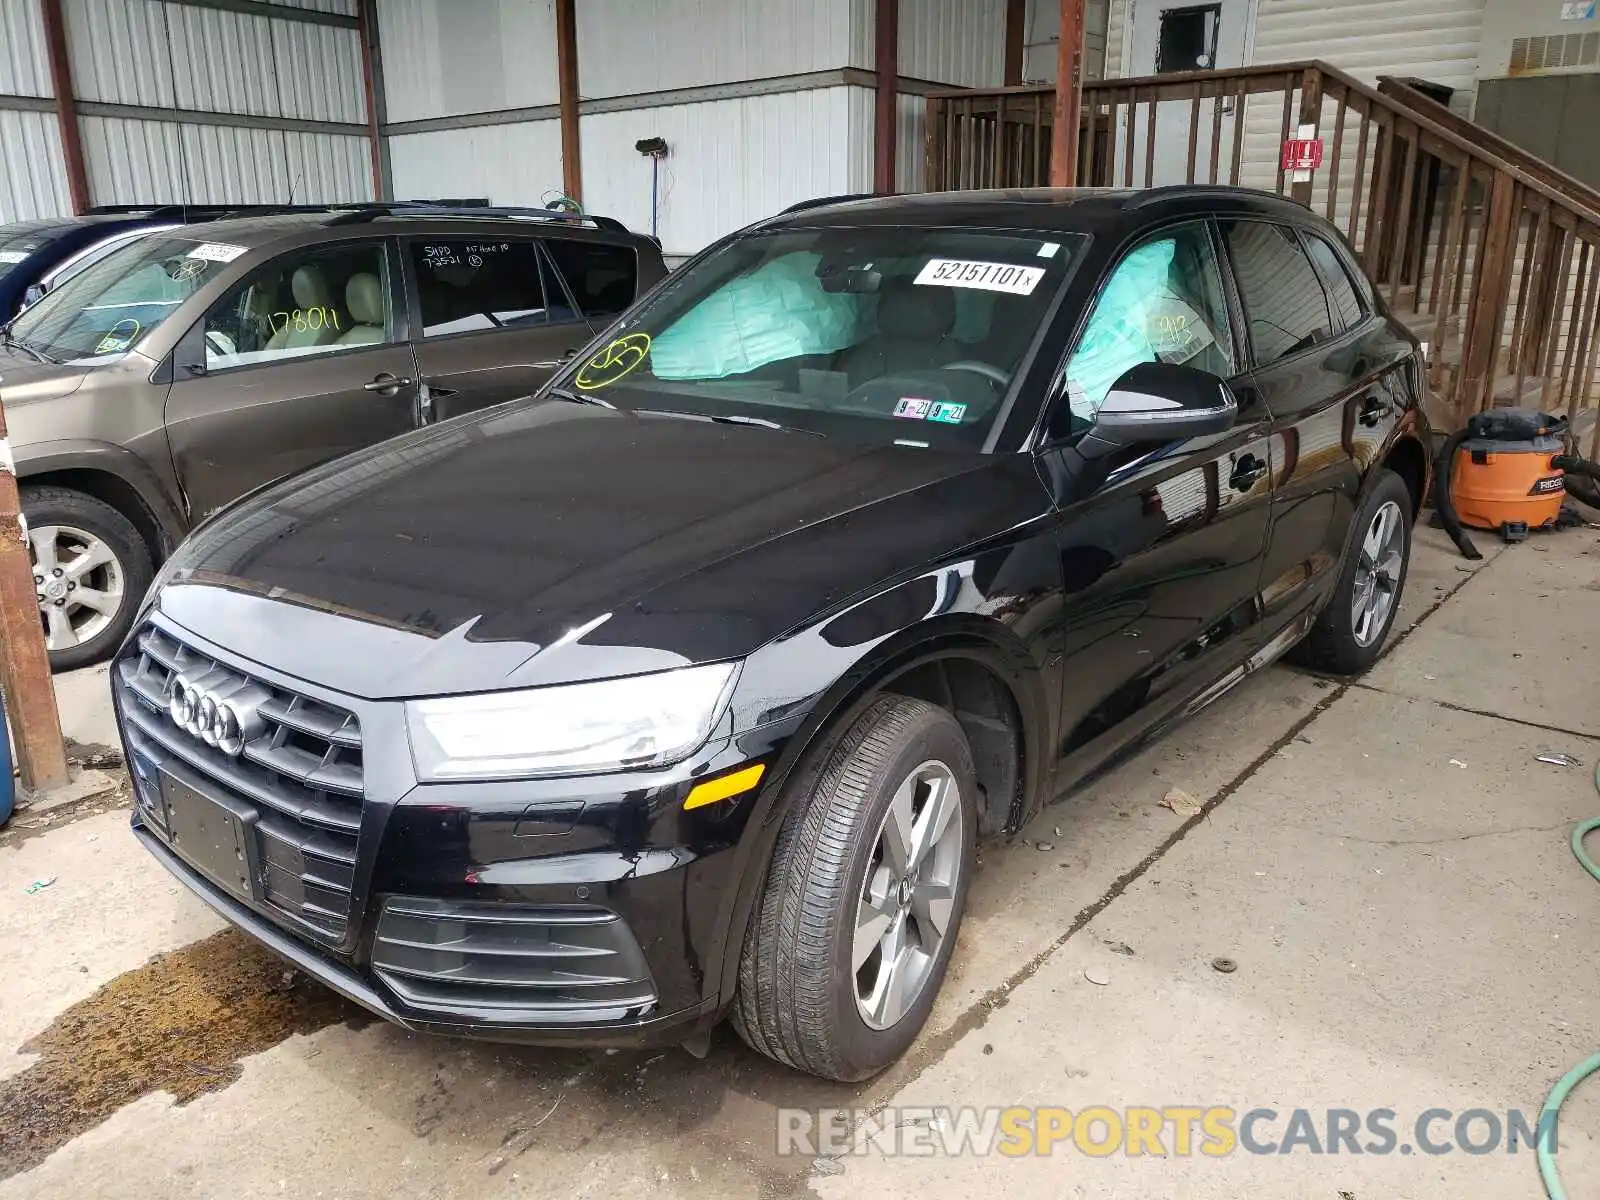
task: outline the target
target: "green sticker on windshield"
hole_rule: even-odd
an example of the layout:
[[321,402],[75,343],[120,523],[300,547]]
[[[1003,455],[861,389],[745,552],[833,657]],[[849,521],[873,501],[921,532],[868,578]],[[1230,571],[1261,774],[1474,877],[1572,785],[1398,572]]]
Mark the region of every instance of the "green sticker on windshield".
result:
[[625,335],[614,340],[581,367],[574,380],[577,387],[584,390],[595,390],[614,384],[637,368],[650,352],[651,338],[647,333],[639,332]]
[[952,424],[961,424],[967,407],[965,404],[942,402],[934,404],[926,419],[934,422]]

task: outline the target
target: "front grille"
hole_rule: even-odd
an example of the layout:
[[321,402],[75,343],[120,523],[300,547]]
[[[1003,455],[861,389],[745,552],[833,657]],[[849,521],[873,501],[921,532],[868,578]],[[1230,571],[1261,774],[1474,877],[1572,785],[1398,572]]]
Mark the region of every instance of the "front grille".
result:
[[[160,806],[150,790],[159,785],[139,757],[155,763],[172,757],[235,799],[255,808],[260,857],[262,899],[308,933],[328,942],[341,942],[348,930],[363,797],[361,734],[355,715],[228,667],[151,626],[138,636],[135,649],[116,664],[115,675],[142,815],[165,835]],[[226,754],[179,727],[167,713],[175,681],[181,676],[193,680],[204,676],[212,689],[252,683],[267,691],[257,710],[265,728],[247,740],[239,757]]]
[[412,1009],[493,1023],[598,1023],[638,1018],[654,1005],[656,998],[644,955],[627,924],[611,911],[587,905],[522,905],[391,896],[385,902],[372,947],[372,967],[385,984]]

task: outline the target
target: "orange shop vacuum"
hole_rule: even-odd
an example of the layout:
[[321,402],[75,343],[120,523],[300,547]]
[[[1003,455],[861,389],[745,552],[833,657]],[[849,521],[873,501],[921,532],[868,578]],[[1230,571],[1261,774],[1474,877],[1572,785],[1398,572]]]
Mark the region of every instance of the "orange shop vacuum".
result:
[[1600,467],[1567,452],[1568,420],[1523,408],[1498,408],[1477,414],[1442,444],[1435,463],[1434,502],[1441,524],[1467,559],[1482,558],[1462,527],[1499,532],[1506,541],[1522,541],[1530,530],[1558,528],[1563,523],[1564,496],[1571,494],[1588,505],[1600,507]]

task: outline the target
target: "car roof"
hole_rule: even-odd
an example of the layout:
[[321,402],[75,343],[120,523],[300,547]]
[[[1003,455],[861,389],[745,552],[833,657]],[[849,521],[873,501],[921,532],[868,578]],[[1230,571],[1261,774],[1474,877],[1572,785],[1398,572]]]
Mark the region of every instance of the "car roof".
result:
[[99,225],[110,225],[147,222],[150,218],[146,213],[119,213],[115,214],[94,214],[77,216],[42,218],[13,222],[0,225],[0,240],[16,235],[32,233],[56,233],[70,229],[91,227]]
[[813,202],[770,219],[762,227],[810,228],[888,225],[931,227],[965,226],[1094,233],[1120,231],[1170,215],[1218,210],[1245,212],[1311,223],[1318,219],[1305,207],[1283,197],[1255,189],[1213,185],[1176,185],[1149,189],[1109,188],[1039,188],[957,191],[840,199],[837,203]]
[[369,237],[375,233],[460,234],[481,234],[485,231],[531,233],[559,230],[562,237],[591,238],[604,241],[649,242],[649,236],[620,228],[602,228],[556,217],[518,216],[487,212],[480,216],[469,212],[389,211],[348,208],[320,212],[249,216],[210,221],[172,231],[172,236],[227,243],[251,249],[282,245],[310,244],[333,239]]

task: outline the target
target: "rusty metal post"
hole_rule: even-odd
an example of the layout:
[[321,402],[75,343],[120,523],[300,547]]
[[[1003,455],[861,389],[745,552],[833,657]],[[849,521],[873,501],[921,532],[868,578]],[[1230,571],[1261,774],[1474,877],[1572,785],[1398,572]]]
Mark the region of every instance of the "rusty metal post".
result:
[[582,203],[582,183],[577,34],[575,0],[555,0],[555,13],[560,134],[564,193],[573,200]]
[[1080,132],[1082,89],[1082,52],[1085,22],[1085,0],[1060,0],[1060,34],[1058,43],[1056,93],[1053,123],[1050,182],[1053,187],[1071,187],[1076,185]]
[[84,213],[90,206],[90,192],[79,124],[77,116],[66,27],[60,0],[42,0],[41,11],[70,201],[75,213]]
[[37,596],[3,410],[0,403],[0,675],[23,785],[41,792],[59,787],[69,781],[63,740],[40,616]]
[[876,0],[875,19],[875,142],[874,189],[878,194],[893,194],[896,190],[898,120],[897,115],[898,83],[899,0]]

